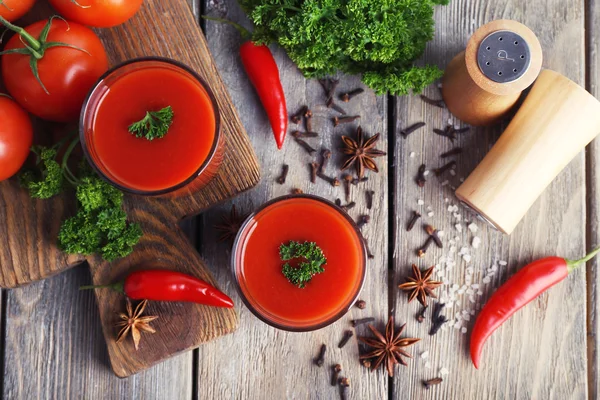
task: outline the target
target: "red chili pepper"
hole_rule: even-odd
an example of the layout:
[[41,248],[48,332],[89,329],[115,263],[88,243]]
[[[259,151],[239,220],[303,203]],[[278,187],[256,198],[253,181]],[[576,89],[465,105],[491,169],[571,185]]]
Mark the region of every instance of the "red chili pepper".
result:
[[141,300],[190,302],[212,306],[231,308],[233,307],[233,301],[226,295],[217,289],[205,282],[195,277],[174,271],[166,270],[140,270],[133,272],[122,281],[107,285],[91,286],[82,286],[79,290],[102,288],[111,288],[125,294],[130,298],[136,300]]
[[580,265],[590,260],[600,251],[599,247],[580,260],[569,260],[558,257],[548,257],[532,262],[517,272],[494,293],[485,305],[478,316],[471,334],[470,350],[472,361],[475,367],[479,368],[480,357],[484,345],[489,336],[516,312],[549,288],[563,280]]
[[[268,47],[264,45],[257,45],[250,40],[246,40],[240,48],[240,54],[242,63],[251,82],[256,90],[270,121],[271,126],[278,149],[282,148],[287,131],[288,125],[288,116],[285,95],[281,84],[279,72],[277,65]],[[241,34],[244,39],[249,39],[251,35],[249,31],[240,25],[231,21],[219,18],[203,16],[204,19],[225,23],[234,26]]]

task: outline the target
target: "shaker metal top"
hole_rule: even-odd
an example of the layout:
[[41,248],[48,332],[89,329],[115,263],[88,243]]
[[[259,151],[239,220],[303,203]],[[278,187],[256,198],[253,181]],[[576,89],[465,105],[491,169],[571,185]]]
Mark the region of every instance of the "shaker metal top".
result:
[[529,68],[531,59],[529,46],[522,36],[512,31],[504,30],[499,30],[488,35],[480,44],[477,54],[477,59],[478,65],[482,73],[489,79],[495,82],[502,83],[506,83],[514,81],[521,77]]

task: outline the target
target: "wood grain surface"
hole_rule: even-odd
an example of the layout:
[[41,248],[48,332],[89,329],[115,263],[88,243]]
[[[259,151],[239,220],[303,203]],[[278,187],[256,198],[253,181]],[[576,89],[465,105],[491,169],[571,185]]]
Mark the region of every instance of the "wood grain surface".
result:
[[[596,399],[600,390],[598,378],[598,290],[600,278],[594,261],[523,309],[489,340],[485,348],[482,370],[474,370],[468,357],[468,338],[473,319],[464,325],[469,329],[465,335],[450,326],[433,337],[428,336],[429,321],[419,325],[413,317],[420,307],[395,290],[416,260],[413,252],[426,240],[419,224],[410,234],[404,228],[412,209],[417,210],[421,198],[423,218],[445,232],[445,241],[458,236],[457,253],[465,245],[472,254],[473,282],[481,282],[495,261],[504,261],[477,298],[483,304],[492,291],[526,263],[538,257],[556,254],[574,259],[600,242],[599,225],[598,143],[592,142],[555,180],[509,238],[477,222],[477,234],[470,233],[463,219],[463,233],[456,232],[456,219],[447,209],[449,204],[456,204],[452,191],[484,156],[507,124],[464,133],[455,144],[433,134],[431,128],[443,128],[451,117],[448,112],[425,104],[417,97],[376,97],[369,91],[344,108],[362,115],[361,123],[369,133],[381,130],[388,135],[389,158],[378,160],[383,172],[371,176],[367,186],[377,191],[376,206],[369,213],[373,219],[364,232],[374,240],[376,259],[369,262],[367,280],[362,297],[369,303],[366,310],[355,309],[331,327],[314,333],[295,334],[276,331],[259,322],[244,306],[239,306],[240,330],[126,379],[117,379],[109,368],[98,313],[91,293],[80,293],[75,288],[91,279],[87,267],[78,267],[50,279],[8,293],[2,317],[5,324],[3,397],[10,399],[32,398],[263,399],[335,399],[340,395],[329,383],[329,365],[339,361],[352,381],[349,399]],[[468,37],[482,24],[498,18],[516,19],[530,27],[541,39],[546,66],[561,73],[600,96],[598,79],[600,4],[595,0],[585,2],[526,0],[475,1],[453,0],[449,6],[436,9],[436,36],[424,58],[442,67],[466,45]],[[308,182],[308,156],[288,140],[282,152],[276,152],[268,122],[241,67],[236,49],[242,41],[233,29],[210,23],[206,28],[207,41],[236,108],[258,154],[265,177],[259,186],[233,201],[241,211],[248,211],[294,187],[329,198],[343,197],[343,190]],[[415,357],[407,367],[396,367],[396,378],[389,380],[383,370],[369,374],[357,361],[358,348],[354,337],[342,351],[336,347],[349,318],[373,316],[380,327],[390,311],[400,323],[407,322],[406,334],[423,340],[410,351]],[[336,147],[334,139],[347,129],[328,126],[319,84],[304,80],[280,49],[273,48],[291,110],[307,102],[317,113],[313,123],[322,135],[310,144]],[[199,237],[193,238],[220,287],[239,304],[229,269],[230,245],[218,242],[213,226],[233,202],[229,202],[208,211],[188,226],[187,232],[195,232],[194,223],[198,224]],[[428,174],[426,187],[419,191],[413,180],[422,161],[430,170],[445,163],[438,155],[456,146],[464,147],[455,175],[440,179]],[[232,0],[191,1],[195,10],[244,22],[243,15]],[[463,285],[467,267],[462,261],[444,275],[450,282]],[[420,380],[438,376],[442,366],[450,370],[442,384],[425,391]],[[443,251],[432,247],[419,265],[427,267],[449,252],[448,241]],[[404,139],[396,134],[408,124],[423,120],[428,126]],[[311,362],[322,342],[328,345],[325,367],[317,368]],[[287,185],[273,183],[284,161],[291,166]],[[460,303],[444,313],[453,319],[456,312],[472,306],[464,294]],[[354,195],[359,207],[350,213],[355,217],[367,211],[359,193]],[[357,78],[342,77],[342,88],[355,88]],[[475,234],[483,240],[478,250],[469,247]],[[440,98],[434,85],[425,91],[431,98]],[[461,218],[474,219],[460,208]],[[428,359],[420,355],[429,350]],[[389,291],[385,281],[391,278]]]

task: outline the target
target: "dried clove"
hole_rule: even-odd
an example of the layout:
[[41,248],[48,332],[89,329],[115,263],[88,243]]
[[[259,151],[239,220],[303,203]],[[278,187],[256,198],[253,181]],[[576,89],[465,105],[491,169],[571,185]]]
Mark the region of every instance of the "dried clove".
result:
[[289,165],[283,163],[281,175],[276,179],[277,183],[281,184],[285,184],[286,179],[289,171]]
[[295,140],[307,153],[311,155],[316,152],[316,151],[317,150],[312,147],[305,141],[301,139],[297,138],[295,138]]
[[303,193],[302,189],[298,188],[294,188],[292,189],[291,190],[291,194],[295,195],[302,194],[303,194]]
[[362,94],[364,91],[364,89],[360,88],[356,88],[358,89],[351,90],[350,92],[344,93],[339,96],[340,100],[344,102],[348,102],[353,98],[358,95]]
[[456,167],[456,161],[452,161],[434,170],[434,172],[436,176],[440,176],[447,171]]
[[336,386],[338,384],[338,380],[340,372],[341,372],[342,368],[340,364],[334,364],[336,365],[332,366],[332,373],[331,384],[332,386]]
[[347,400],[348,398],[348,387],[350,386],[350,382],[349,378],[342,377],[344,378],[339,378],[340,394],[342,400]]
[[413,214],[407,225],[406,231],[411,231],[415,225],[417,221],[421,216],[421,214],[416,211],[413,211]]
[[295,138],[310,138],[317,137],[319,136],[317,132],[306,132],[294,131],[290,134]]
[[449,124],[450,125],[447,125],[445,129],[441,130],[442,129],[433,129],[434,133],[449,138],[452,142],[457,138],[457,134],[461,133],[465,133],[471,129],[468,127],[464,127],[459,129],[455,129],[454,126]]
[[441,158],[446,158],[455,155],[461,154],[463,150],[461,147],[456,147],[440,155]]
[[357,308],[361,309],[365,309],[366,307],[366,301],[362,300],[358,300],[355,304]]
[[362,182],[366,182],[368,181],[368,177],[365,177],[361,178],[355,178],[352,180],[352,184],[356,186],[357,184]]
[[326,104],[327,107],[336,111],[343,115],[345,115],[347,114],[345,110],[342,109],[339,105],[334,102],[333,97],[329,97]]
[[320,83],[324,91],[325,95],[327,99],[332,98],[335,91],[339,83],[339,80],[335,79],[328,78],[326,79],[319,79],[319,83]]
[[376,319],[375,318],[369,317],[367,318],[365,318],[353,320],[350,321],[352,326],[355,327],[364,324],[372,322]]
[[428,307],[429,306],[423,306],[422,308],[417,315],[417,317],[416,318],[419,323],[422,323],[423,322],[425,318],[425,314]]
[[310,164],[309,162],[310,170],[310,179],[311,183],[315,183],[316,181],[317,172],[318,168],[318,164],[315,162],[311,162]]
[[297,112],[290,117],[290,119],[293,123],[297,124],[300,123],[301,119],[304,115],[308,109],[309,108],[305,105],[303,105]]
[[421,248],[417,250],[417,254],[419,258],[423,258],[425,255],[427,250],[431,244],[434,240],[432,237],[433,236],[429,236],[424,244]]
[[443,248],[443,244],[438,234],[438,230],[433,227],[434,226],[429,225],[425,225],[425,230],[430,237],[432,238],[438,248]]
[[421,93],[420,98],[426,103],[440,108],[444,108],[444,103],[443,99],[432,99],[422,94]]
[[340,198],[336,200],[336,205],[345,211],[347,211],[355,207],[356,205],[356,203],[355,202],[351,202],[345,205],[343,205],[342,206]]
[[307,114],[305,120],[305,128],[307,132],[311,132],[313,131],[312,126],[312,112],[311,112]]
[[338,345],[338,348],[342,348],[346,345],[353,335],[353,333],[351,330],[347,330],[343,332],[345,333],[344,334],[341,340]]
[[343,175],[344,185],[345,198],[346,202],[350,202],[351,188],[351,184],[353,180],[352,176],[348,174]]
[[435,304],[432,317],[432,325],[430,330],[429,335],[435,335],[439,330],[444,323],[448,322],[447,316],[441,315],[441,310],[445,307],[445,303],[439,303],[439,302]]
[[318,170],[318,173],[322,174],[324,173],[328,163],[331,158],[332,154],[332,152],[328,149],[326,148],[321,150],[321,156],[322,158],[321,163]]
[[365,193],[366,197],[366,206],[368,210],[372,209],[373,201],[373,196],[375,192],[376,191],[371,190],[367,190]]
[[436,378],[435,378],[428,380],[422,382],[425,388],[428,389],[432,386],[435,385],[439,384],[443,382],[443,379],[440,377]]
[[358,219],[357,224],[360,230],[362,227],[370,222],[370,216],[368,215],[360,215]]
[[330,177],[322,173],[318,172],[317,175],[320,178],[326,181],[332,185],[334,187],[336,187],[340,185],[340,182],[338,178],[336,177]]
[[363,359],[361,362],[361,363],[364,367],[368,369],[371,368],[371,361],[368,359]]
[[425,122],[418,122],[400,131],[400,134],[405,138],[409,137],[407,136],[409,135],[415,131],[426,125]]
[[344,124],[352,122],[360,118],[361,117],[357,115],[355,116],[337,117],[337,116],[333,118],[334,127],[335,127],[341,124]]
[[416,179],[416,182],[419,187],[424,187],[424,186],[426,182],[425,174],[426,168],[425,164],[423,164],[419,167],[418,172]]
[[367,251],[367,255],[368,259],[374,259],[374,256],[371,251],[369,246],[367,238],[363,236],[363,241],[365,245]]
[[324,359],[327,346],[324,344],[322,344],[319,352],[318,357],[313,360],[315,364],[316,365],[320,367],[324,364]]

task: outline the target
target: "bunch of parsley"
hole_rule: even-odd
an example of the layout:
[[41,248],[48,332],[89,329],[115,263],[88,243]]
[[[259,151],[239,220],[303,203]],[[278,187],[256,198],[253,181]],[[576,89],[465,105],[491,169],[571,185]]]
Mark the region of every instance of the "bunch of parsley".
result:
[[253,41],[264,44],[279,43],[307,78],[312,78],[335,74],[338,70],[350,74],[362,74],[363,82],[380,94],[387,92],[398,95],[408,94],[411,90],[419,93],[426,86],[443,74],[436,66],[415,66],[413,62],[423,54],[427,42],[433,38],[434,31],[433,6],[437,4],[447,4],[449,0],[239,0],[242,6],[254,24]]

